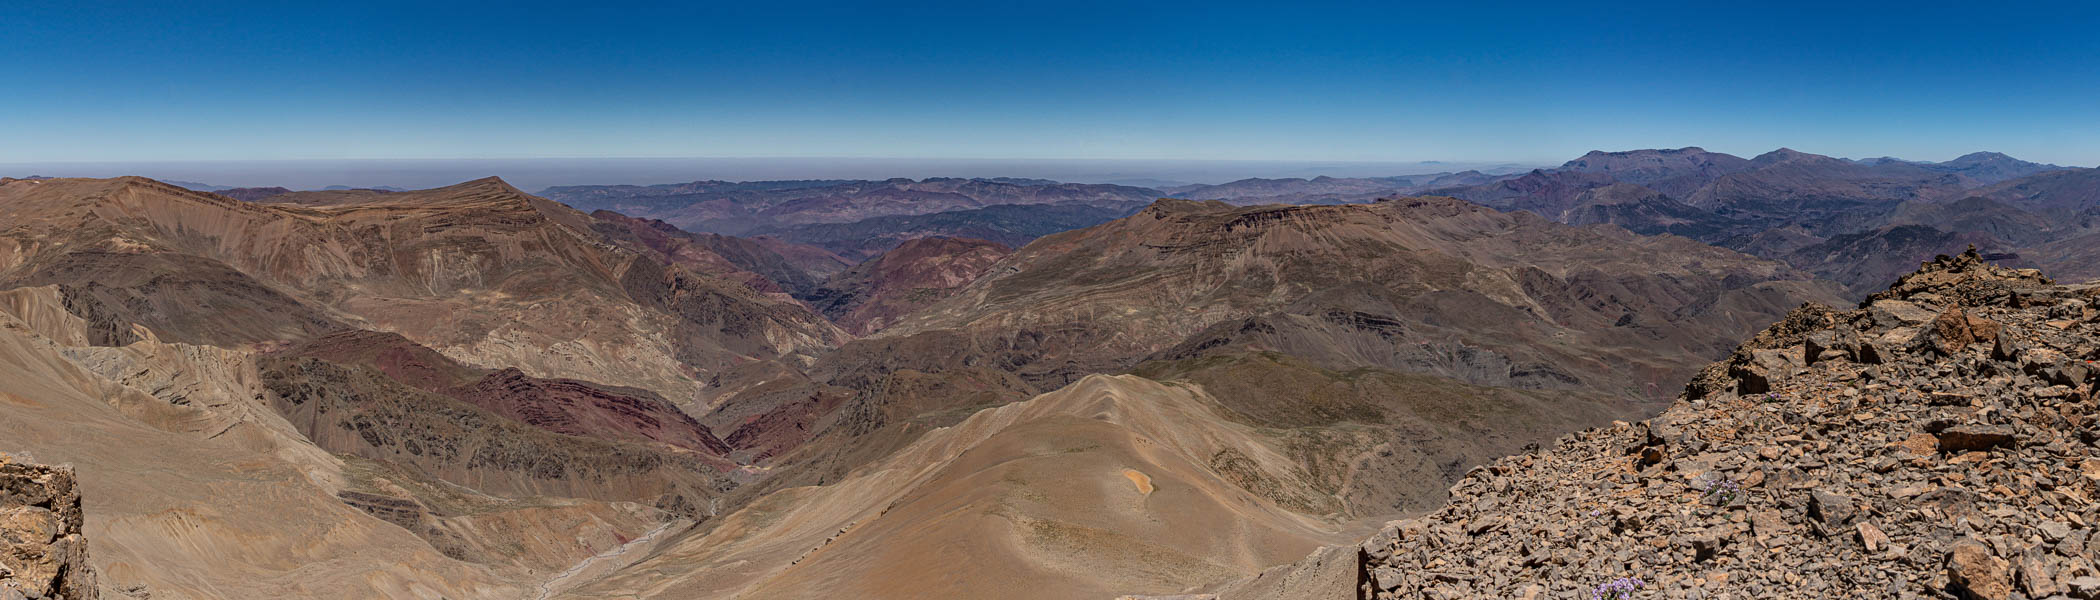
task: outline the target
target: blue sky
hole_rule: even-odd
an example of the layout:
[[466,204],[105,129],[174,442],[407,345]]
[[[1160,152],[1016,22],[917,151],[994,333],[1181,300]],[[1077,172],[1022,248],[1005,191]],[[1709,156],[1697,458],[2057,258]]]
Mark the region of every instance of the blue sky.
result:
[[1284,3],[710,3],[22,3],[0,0],[8,22],[0,36],[0,162],[407,158],[656,157],[887,157],[1560,162],[1588,150],[1697,145],[1748,156],[1782,146],[1826,154],[1943,160],[1976,149],[2063,164],[2100,165],[2100,8],[2074,3],[1653,3],[1360,4]]

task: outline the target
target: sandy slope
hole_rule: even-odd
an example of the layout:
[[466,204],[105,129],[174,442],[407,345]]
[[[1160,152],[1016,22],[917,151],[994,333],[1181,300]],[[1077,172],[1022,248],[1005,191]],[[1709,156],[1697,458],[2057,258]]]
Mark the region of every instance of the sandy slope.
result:
[[653,511],[617,503],[535,501],[422,521],[448,541],[444,551],[400,525],[370,515],[336,498],[339,492],[394,485],[379,476],[350,476],[343,460],[315,447],[261,401],[253,358],[248,352],[160,342],[141,328],[143,340],[123,347],[84,347],[86,323],[64,311],[56,288],[42,287],[0,291],[0,449],[76,466],[84,494],[90,555],[110,598],[135,590],[159,598],[514,598],[551,574],[648,531]]
[[1286,487],[1302,486],[1302,474],[1259,430],[1220,418],[1215,401],[1194,386],[1170,385],[1134,376],[1092,376],[1049,394],[976,414],[956,426],[930,432],[905,449],[830,486],[786,489],[738,511],[706,533],[671,542],[660,554],[566,597],[913,598],[1102,598],[1119,591],[1171,592],[1296,559],[1327,540],[1346,539],[1360,529],[1292,512],[1223,479],[1207,464],[1223,451],[1245,455],[1261,476]]

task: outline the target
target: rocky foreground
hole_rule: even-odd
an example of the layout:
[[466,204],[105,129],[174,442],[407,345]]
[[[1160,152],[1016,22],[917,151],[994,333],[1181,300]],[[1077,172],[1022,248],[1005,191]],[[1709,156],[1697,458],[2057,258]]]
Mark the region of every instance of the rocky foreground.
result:
[[89,565],[86,544],[81,534],[82,516],[73,470],[19,462],[15,458],[0,452],[0,600],[91,600],[98,597],[94,573]]
[[1389,598],[2100,598],[2099,536],[2100,426],[2095,419],[2095,383],[2100,377],[2100,287],[2055,285],[2037,272],[1993,267],[1972,253],[1938,259],[1850,312],[1805,305],[1703,373],[1675,406],[1651,421],[1564,436],[1555,446],[1476,468],[1453,487],[1453,503],[1436,513],[1393,523],[1362,547],[1358,597]]

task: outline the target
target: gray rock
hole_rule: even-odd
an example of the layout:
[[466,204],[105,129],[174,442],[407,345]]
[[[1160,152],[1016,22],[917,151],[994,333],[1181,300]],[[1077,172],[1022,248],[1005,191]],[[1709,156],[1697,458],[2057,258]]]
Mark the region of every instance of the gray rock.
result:
[[1816,490],[1811,493],[1807,505],[1807,516],[1824,527],[1825,531],[1836,531],[1849,524],[1857,515],[1857,509],[1850,497],[1822,490]]

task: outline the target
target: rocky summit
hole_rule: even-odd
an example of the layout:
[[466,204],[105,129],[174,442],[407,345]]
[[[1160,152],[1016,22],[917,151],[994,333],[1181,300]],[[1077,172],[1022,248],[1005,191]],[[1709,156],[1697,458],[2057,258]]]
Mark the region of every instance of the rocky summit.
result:
[[0,600],[92,600],[98,597],[95,574],[88,560],[87,545],[81,533],[83,517],[73,469],[32,464],[0,452]]
[[1652,420],[1576,432],[1547,447],[1475,468],[1452,488],[1452,503],[1430,514],[1395,522],[1360,547],[1359,598],[1747,598],[1808,597],[2013,599],[2100,598],[2100,454],[2095,385],[2100,382],[2100,286],[2055,284],[2035,271],[1994,267],[1973,253],[1937,259],[1849,312],[1807,304],[1704,371],[1673,406]]

